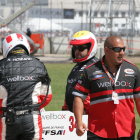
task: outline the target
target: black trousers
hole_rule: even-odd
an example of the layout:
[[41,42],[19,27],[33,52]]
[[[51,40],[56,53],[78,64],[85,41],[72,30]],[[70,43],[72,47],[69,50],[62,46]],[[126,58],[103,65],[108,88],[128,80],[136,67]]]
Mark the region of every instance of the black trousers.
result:
[[100,137],[89,131],[87,133],[87,140],[134,140],[135,135],[130,136],[132,137],[128,137],[114,138],[104,138]]
[[7,124],[6,127],[6,140],[31,140],[33,139],[35,134],[34,127],[33,119],[33,115],[29,114],[29,115],[20,116],[19,118],[16,118],[14,123],[12,124]]

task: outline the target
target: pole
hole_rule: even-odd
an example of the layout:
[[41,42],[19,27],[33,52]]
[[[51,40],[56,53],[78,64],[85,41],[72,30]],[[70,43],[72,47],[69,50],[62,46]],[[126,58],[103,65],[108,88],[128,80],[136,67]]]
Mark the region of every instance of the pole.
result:
[[110,28],[110,35],[112,35],[112,13],[111,15],[112,11],[112,7],[111,9],[112,5],[112,0],[109,0],[109,6],[108,17],[110,21],[110,25],[108,21],[108,26],[106,27]]
[[61,33],[63,36],[63,4],[61,0],[61,12],[62,10],[61,17]]
[[53,52],[53,48],[52,37],[52,1],[50,0],[50,24],[51,22],[50,27],[50,54],[54,53]]
[[91,15],[92,17],[92,8],[93,0],[90,0],[89,7],[90,5],[89,12],[89,31],[91,31],[91,26],[92,22],[91,24],[92,19]]
[[83,0],[81,0],[81,30],[83,30],[83,13],[84,15],[83,8]]

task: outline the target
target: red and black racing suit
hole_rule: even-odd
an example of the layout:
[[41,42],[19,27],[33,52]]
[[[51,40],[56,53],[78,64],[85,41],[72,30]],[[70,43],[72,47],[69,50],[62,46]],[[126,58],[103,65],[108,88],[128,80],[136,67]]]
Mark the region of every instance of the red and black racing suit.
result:
[[[79,63],[76,64],[71,71],[67,79],[67,82],[65,96],[66,104],[61,108],[64,110],[68,110],[72,111],[74,97],[72,93],[74,89],[74,87],[80,77],[82,72],[83,72],[84,68],[98,61],[98,58],[94,57],[86,61]],[[84,105],[86,113],[88,112],[88,109],[90,102],[89,96],[88,96],[84,103]]]
[[[35,139],[38,140],[42,140],[42,122],[40,113],[40,109],[47,105],[50,101],[53,95],[49,93],[49,96],[46,94],[48,90],[49,80],[50,82],[49,77],[46,69],[43,63],[41,62],[37,59],[33,57],[23,53],[19,53],[21,54],[11,54],[6,58],[0,60],[0,114],[0,140],[31,140]],[[41,104],[41,106],[38,105]],[[10,110],[10,115],[9,113]]]

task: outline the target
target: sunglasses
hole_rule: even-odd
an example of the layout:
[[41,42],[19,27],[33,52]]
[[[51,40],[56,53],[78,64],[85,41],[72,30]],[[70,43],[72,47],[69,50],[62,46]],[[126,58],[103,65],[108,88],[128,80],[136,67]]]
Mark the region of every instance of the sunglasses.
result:
[[121,52],[122,50],[125,51],[126,47],[107,47],[110,49],[114,51],[115,52]]
[[80,51],[85,51],[83,50],[90,48],[88,46],[84,45],[77,45],[79,46],[73,45],[72,49],[75,51],[78,49]]

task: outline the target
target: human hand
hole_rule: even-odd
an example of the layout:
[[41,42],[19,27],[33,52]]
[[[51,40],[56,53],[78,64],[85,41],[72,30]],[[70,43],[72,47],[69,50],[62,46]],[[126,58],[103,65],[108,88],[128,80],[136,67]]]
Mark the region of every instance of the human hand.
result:
[[85,132],[86,131],[88,130],[85,124],[83,122],[82,124],[77,126],[76,129],[76,133],[78,136],[82,136]]
[[137,140],[140,140],[140,129],[137,136]]

